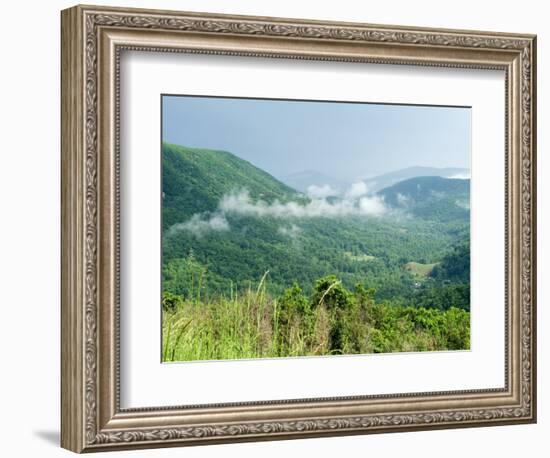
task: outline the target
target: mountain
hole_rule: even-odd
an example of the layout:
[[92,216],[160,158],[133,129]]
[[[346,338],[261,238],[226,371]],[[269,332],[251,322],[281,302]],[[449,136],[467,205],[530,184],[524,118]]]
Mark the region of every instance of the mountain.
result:
[[415,166],[373,177],[363,180],[367,185],[370,191],[375,192],[387,187],[391,186],[401,181],[423,176],[431,176],[447,178],[467,178],[471,175],[469,169],[463,168],[440,168]]
[[286,201],[296,196],[296,191],[275,179],[266,172],[256,167],[247,161],[239,158],[229,152],[180,146],[163,142],[162,150],[163,229],[165,229],[192,216],[196,213],[207,211],[214,211],[223,195],[241,189],[247,189],[252,197],[270,202],[276,199]]
[[341,180],[313,170],[302,171],[297,172],[281,177],[281,181],[292,188],[305,193],[310,186],[319,186],[328,185],[334,189],[342,189],[346,187],[346,183]]
[[[279,294],[296,281],[308,295],[316,280],[327,275],[336,275],[346,287],[352,289],[358,284],[376,289],[377,298],[384,300],[407,296],[418,281],[404,266],[409,262],[432,264],[440,262],[468,233],[469,221],[463,217],[446,220],[439,215],[422,211],[424,198],[434,202],[437,196],[429,191],[449,193],[445,202],[455,210],[456,205],[449,198],[461,194],[431,177],[433,183],[417,181],[399,183],[379,192],[389,207],[400,207],[398,195],[407,196],[413,204],[412,217],[403,217],[402,212],[387,212],[377,216],[341,213],[306,216],[301,211],[280,213],[265,210],[270,203],[279,202],[272,208],[281,208],[288,202],[293,209],[309,204],[309,199],[264,171],[228,152],[162,144],[162,201],[163,235],[162,240],[163,290],[187,297],[199,281],[205,296],[221,294],[227,296],[254,286],[267,271],[266,285],[271,293]],[[219,206],[227,195],[244,189],[248,192],[246,201],[233,201],[233,212]],[[333,203],[321,201],[321,208]]]
[[470,216],[469,206],[470,202],[470,179],[458,179],[444,178],[437,176],[423,176],[401,181],[376,193],[382,197],[387,205],[409,211],[415,216],[427,219],[436,219],[441,221],[460,220],[468,220]]

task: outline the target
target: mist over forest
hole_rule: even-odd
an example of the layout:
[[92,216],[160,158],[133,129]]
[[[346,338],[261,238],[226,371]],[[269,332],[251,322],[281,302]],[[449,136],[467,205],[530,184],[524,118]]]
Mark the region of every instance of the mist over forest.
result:
[[[165,360],[176,360],[420,350],[425,349],[464,349],[469,347],[470,268],[469,264],[470,198],[469,170],[462,168],[413,167],[351,182],[327,179],[313,182],[311,177],[323,175],[310,172],[292,175],[286,183],[228,151],[204,149],[164,143],[162,147],[163,306],[165,311]],[[202,335],[208,334],[208,351],[191,350],[181,342],[190,342],[199,320],[202,324]],[[204,315],[227,331],[231,345],[205,330]],[[250,329],[245,316],[254,313],[254,335],[237,338],[229,331],[237,325]],[[188,324],[177,345],[170,322],[174,325],[176,318]]]

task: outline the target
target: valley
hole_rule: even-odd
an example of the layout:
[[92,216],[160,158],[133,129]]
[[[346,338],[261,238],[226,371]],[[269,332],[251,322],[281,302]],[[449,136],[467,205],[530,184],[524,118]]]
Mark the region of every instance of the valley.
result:
[[[437,169],[415,168],[384,177],[388,185],[381,188],[369,186],[369,180],[357,182],[336,192],[335,187],[323,182],[312,183],[297,189],[229,152],[185,147],[164,143],[162,149],[162,272],[166,360],[248,357],[321,354],[460,348],[469,348],[469,198],[470,179],[439,176],[410,176],[416,173],[437,173]],[[244,351],[242,336],[218,355],[219,343],[211,342],[216,354],[170,353],[176,337],[172,331],[190,319],[189,330],[202,315],[214,320],[224,309],[229,341],[235,325],[252,331],[249,351]],[[455,319],[461,338],[442,337],[441,327],[434,325]],[[390,332],[373,339],[390,322],[403,329],[392,337]],[[463,169],[441,170],[442,175],[466,175]],[[285,328],[284,338],[268,338]],[[317,342],[307,342],[311,335],[319,335]],[[255,316],[252,324],[246,318],[251,312]],[[259,349],[257,339],[268,341]],[[332,324],[322,331],[323,320]],[[180,339],[192,338],[187,330]],[[232,344],[242,350],[227,350]],[[357,328],[357,319],[364,324]]]

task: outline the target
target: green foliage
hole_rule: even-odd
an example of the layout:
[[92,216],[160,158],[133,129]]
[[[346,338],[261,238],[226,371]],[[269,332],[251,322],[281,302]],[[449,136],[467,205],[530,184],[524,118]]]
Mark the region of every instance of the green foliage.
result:
[[299,285],[295,282],[291,287],[285,290],[283,294],[279,300],[279,306],[281,313],[287,313],[291,314],[295,313],[304,314],[308,314],[311,310],[310,303],[304,295],[302,290]]
[[417,307],[434,308],[442,310],[446,310],[454,307],[469,311],[470,309],[470,283],[465,284],[452,284],[442,285],[438,287],[429,287],[418,290],[408,298],[409,303]]
[[341,281],[335,275],[330,275],[317,280],[315,284],[312,307],[325,307],[329,315],[330,330],[328,347],[331,353],[340,353],[345,346],[345,341],[347,336],[346,315],[349,310],[353,309],[354,302],[353,297],[349,291],[343,286]]
[[313,309],[309,301],[303,293],[299,285],[295,282],[293,286],[285,290],[279,300],[274,302],[275,306],[274,315],[274,333],[276,341],[276,347],[279,355],[291,354],[296,341],[302,345],[309,343],[313,331],[314,321]]
[[430,275],[436,280],[459,283],[470,283],[470,242],[466,243],[462,243],[452,249],[454,250],[444,257],[439,265],[435,266]]
[[317,280],[315,284],[313,299],[313,306],[319,306],[323,305],[328,309],[344,309],[350,306],[352,296],[348,290],[343,286],[341,281],[334,275],[330,275]]
[[[263,171],[227,152],[162,144],[163,197],[162,212],[163,357],[165,361],[245,358],[458,349],[469,348],[470,271],[469,222],[469,181],[424,177],[402,181],[378,193],[393,210],[382,217],[351,216],[339,218],[285,218],[244,216],[233,213],[224,214],[231,230],[195,232],[187,230],[171,230],[174,224],[188,221],[195,215],[215,214],[221,197],[229,193],[246,189],[253,200],[305,203],[309,199]],[[281,228],[299,227],[291,236]]]
[[443,257],[440,263],[434,266],[429,275],[429,279],[420,289],[416,290],[405,299],[409,304],[417,307],[432,308],[436,308],[442,310],[448,310],[452,308],[458,308],[466,311],[470,311],[470,246],[469,242],[463,242],[454,247],[450,253]]
[[[176,307],[167,308],[163,316],[163,361],[178,361],[325,355],[469,349],[470,343],[470,313],[453,307],[445,312],[434,308],[396,306],[385,302],[376,303],[373,290],[358,284],[353,292],[345,290],[334,276],[316,281],[315,292],[309,300],[296,283],[276,299],[265,291],[265,274],[257,288],[248,288],[244,294],[228,298],[219,297],[209,301],[184,300],[180,298]],[[331,298],[330,306],[324,301],[332,291],[340,291]],[[318,294],[329,289],[333,285],[322,301],[318,301]]]
[[449,350],[453,350],[470,349],[470,313],[464,310],[456,308],[450,308],[444,315],[445,321],[441,327],[447,346]]
[[187,220],[196,213],[215,210],[220,199],[223,195],[235,190],[246,188],[253,197],[269,201],[276,199],[285,200],[296,194],[294,190],[278,181],[262,170],[228,152],[196,148],[190,148],[171,144],[163,143],[162,148],[163,230],[176,223]]
[[[247,189],[253,199],[289,201],[301,201],[304,197],[261,170],[227,152],[190,148],[163,144],[163,227],[165,232],[162,243],[163,257],[163,289],[178,294],[189,294],[186,284],[189,275],[186,258],[191,250],[196,262],[208,271],[208,282],[203,284],[202,294],[207,296],[226,295],[233,291],[243,291],[266,271],[270,270],[269,293],[279,295],[294,282],[300,284],[306,294],[313,293],[314,280],[336,272],[345,288],[351,289],[357,282],[376,289],[378,300],[391,300],[409,297],[417,280],[414,271],[407,270],[404,265],[411,262],[435,263],[440,261],[457,241],[468,237],[469,221],[460,219],[445,221],[437,217],[413,218],[396,215],[386,217],[306,218],[281,220],[276,218],[226,215],[231,230],[220,232],[211,231],[200,236],[184,230],[167,236],[166,232],[173,224],[188,221],[194,214],[214,211],[221,197],[234,190]],[[282,228],[291,224],[299,225],[300,233],[292,239],[280,232]],[[468,180],[443,180],[437,185],[436,192],[443,192],[444,185],[455,186],[455,181],[464,183]]]
[[195,257],[191,249],[189,253],[185,258],[177,259],[165,265],[163,272],[163,291],[167,293],[171,293],[187,297],[200,299],[201,294],[205,286],[205,278],[207,270],[205,266],[200,263]]
[[173,311],[177,310],[179,306],[183,303],[183,297],[169,292],[167,291],[163,291],[162,296],[162,306],[164,311]]

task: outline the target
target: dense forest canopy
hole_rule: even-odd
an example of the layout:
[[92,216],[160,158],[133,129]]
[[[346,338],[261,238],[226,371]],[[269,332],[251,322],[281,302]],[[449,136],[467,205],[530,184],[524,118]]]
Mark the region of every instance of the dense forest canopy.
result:
[[[359,303],[375,304],[363,309],[388,314],[392,306],[407,311],[404,316],[412,317],[410,310],[431,310],[438,314],[457,309],[468,313],[470,308],[469,180],[429,176],[411,176],[412,170],[384,178],[394,184],[380,189],[369,188],[368,181],[354,184],[347,192],[338,194],[322,184],[298,191],[251,164],[228,152],[185,147],[164,143],[162,147],[162,249],[163,303],[167,313],[175,313],[175,304],[187,302],[226,305],[238,297],[249,297],[256,288],[275,301],[266,303],[301,309],[301,326],[306,326],[306,309],[320,319],[311,307],[328,288],[348,292],[349,313]],[[332,319],[343,314],[328,306],[329,296],[322,301]],[[463,327],[469,319],[468,314],[460,317]],[[361,294],[357,291],[368,291],[368,302]],[[433,321],[448,319],[433,315]],[[400,176],[407,176],[403,180],[395,182]],[[322,281],[328,282],[323,290]]]

